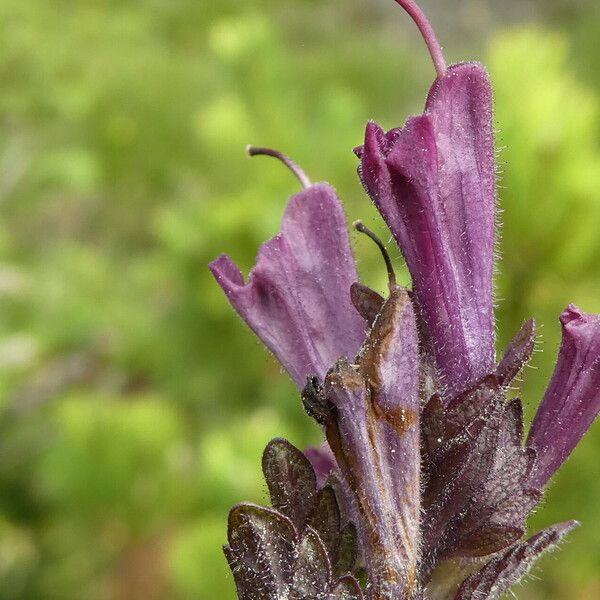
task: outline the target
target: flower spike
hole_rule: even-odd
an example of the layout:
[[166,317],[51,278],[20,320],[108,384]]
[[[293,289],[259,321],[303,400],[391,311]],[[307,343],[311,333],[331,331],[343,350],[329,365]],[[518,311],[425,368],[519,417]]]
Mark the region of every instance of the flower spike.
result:
[[270,155],[285,163],[305,188],[289,200],[280,233],[263,246],[247,283],[232,260],[222,255],[210,267],[234,308],[284,365],[300,390],[305,411],[321,426],[327,442],[303,452],[281,438],[268,443],[262,463],[272,508],[243,503],[231,509],[226,552],[241,600],[497,600],[526,573],[543,553],[557,546],[578,523],[569,520],[531,535],[527,532],[527,518],[540,502],[548,481],[574,448],[600,410],[600,315],[588,315],[571,304],[561,316],[563,336],[555,371],[526,441],[522,402],[507,391],[531,357],[536,339],[534,319],[525,322],[496,363],[492,284],[496,201],[491,85],[485,68],[476,62],[447,66],[431,24],[413,0],[394,0],[409,13],[423,34],[437,71],[422,114],[409,118],[403,127],[384,132],[376,123],[367,124],[364,146],[357,149],[360,178],[399,245],[412,276],[412,292],[399,286],[384,242],[358,220],[353,227],[376,242],[387,266],[389,292],[387,299],[359,282],[342,206],[333,189],[325,184],[312,184],[304,172],[282,152],[249,146],[249,155]]

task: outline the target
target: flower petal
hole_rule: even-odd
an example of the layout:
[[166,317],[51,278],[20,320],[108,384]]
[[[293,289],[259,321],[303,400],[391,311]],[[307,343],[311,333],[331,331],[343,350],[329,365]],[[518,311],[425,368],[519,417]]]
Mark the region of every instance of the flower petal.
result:
[[424,114],[410,119],[404,128],[391,130],[386,135],[374,122],[367,125],[365,145],[356,152],[362,159],[360,172],[363,183],[389,226],[403,253],[411,273],[416,297],[431,339],[431,349],[449,395],[462,391],[493,370],[495,355],[492,286],[493,256],[495,240],[495,181],[491,86],[485,69],[476,62],[451,66],[445,75],[437,80],[430,91]]
[[570,305],[562,314],[560,318],[563,335],[556,366],[552,379],[535,417],[529,434],[528,445],[535,449],[537,455],[536,462],[532,475],[532,483],[542,488],[567,458],[590,426],[600,410],[600,315],[584,313],[574,305]]
[[365,323],[350,301],[350,287],[358,278],[351,250],[343,208],[333,189],[324,183],[310,187],[292,197],[287,207],[282,225],[282,232],[263,245],[246,284],[238,268],[229,257],[223,255],[211,263],[210,268],[233,306],[251,328],[277,357],[300,388],[304,386],[308,377],[316,374],[323,377],[330,366],[341,356],[355,356],[365,336]]

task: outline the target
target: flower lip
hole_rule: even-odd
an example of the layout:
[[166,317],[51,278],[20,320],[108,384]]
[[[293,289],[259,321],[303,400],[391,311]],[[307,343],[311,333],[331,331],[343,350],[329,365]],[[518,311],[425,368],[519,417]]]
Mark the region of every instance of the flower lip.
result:
[[577,305],[570,303],[560,316],[560,321],[563,326],[568,327],[575,327],[585,325],[592,323],[600,322],[600,315],[584,313]]
[[385,159],[392,151],[398,139],[413,120],[420,117],[430,115],[441,86],[443,86],[445,81],[449,81],[453,77],[468,71],[482,71],[487,75],[487,71],[484,65],[477,61],[462,61],[448,66],[444,74],[436,79],[432,85],[428,93],[425,104],[424,112],[420,115],[409,117],[403,126],[395,127],[385,131],[372,119],[367,122],[365,133],[365,139],[364,143],[353,148],[353,153],[361,160],[362,160],[368,145],[369,150],[378,150]]
[[281,232],[261,247],[256,262],[246,282],[236,264],[227,255],[222,255],[210,264],[210,269],[233,306],[250,327],[281,362],[301,390],[306,383],[307,377],[315,375],[323,377],[331,365],[341,356],[354,356],[364,340],[366,324],[351,302],[351,286],[358,280],[343,208],[334,190],[328,184],[313,184],[291,198],[286,209],[282,224]]
[[403,128],[394,128],[386,132],[374,121],[370,120],[367,124],[365,134],[365,143],[352,149],[355,155],[362,161],[367,145],[373,150],[378,149],[385,158],[392,149],[399,133]]

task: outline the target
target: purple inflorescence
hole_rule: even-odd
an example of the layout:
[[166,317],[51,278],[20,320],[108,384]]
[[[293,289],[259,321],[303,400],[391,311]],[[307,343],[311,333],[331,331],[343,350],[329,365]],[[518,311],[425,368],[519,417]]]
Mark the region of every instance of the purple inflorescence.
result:
[[325,443],[304,453],[282,438],[271,441],[263,454],[263,470],[273,507],[242,503],[231,509],[226,550],[240,600],[485,600],[498,599],[523,576],[542,553],[555,546],[577,523],[573,521],[555,525],[526,538],[526,519],[539,502],[550,479],[573,450],[600,410],[600,316],[586,314],[571,304],[561,316],[563,339],[554,374],[529,433],[525,436],[521,401],[507,398],[507,388],[531,357],[535,343],[535,321],[526,321],[499,361],[495,357],[493,266],[496,231],[496,207],[492,91],[486,68],[475,62],[447,66],[431,25],[412,0],[395,0],[412,15],[427,44],[437,72],[422,114],[385,133],[376,123],[367,124],[364,145],[356,149],[360,179],[397,241],[412,276],[412,291],[397,285],[389,257],[381,241],[359,221],[354,227],[372,238],[382,251],[390,277],[387,299],[359,282],[342,205],[331,186],[312,183],[295,163],[277,151],[250,147],[250,155],[267,154],[279,158],[294,172],[305,188],[289,200],[280,233],[263,246],[247,283],[229,256],[220,256],[210,267],[233,307],[281,362],[299,388],[305,410],[323,428]]

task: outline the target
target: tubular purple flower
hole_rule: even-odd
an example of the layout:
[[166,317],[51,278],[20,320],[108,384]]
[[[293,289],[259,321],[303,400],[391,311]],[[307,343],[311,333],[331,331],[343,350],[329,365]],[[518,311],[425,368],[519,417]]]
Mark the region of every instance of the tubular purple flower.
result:
[[590,426],[600,410],[600,315],[584,313],[574,305],[569,305],[560,318],[563,336],[554,373],[541,405],[535,417],[529,434],[528,445],[536,450],[536,463],[531,478],[532,484],[540,488],[544,487],[552,476],[567,458]]
[[300,389],[304,387],[309,376],[317,375],[322,378],[333,363],[341,356],[354,357],[365,337],[365,323],[351,303],[350,288],[358,278],[350,244],[343,208],[334,190],[327,184],[310,185],[304,175],[304,182],[309,186],[291,198],[286,209],[280,233],[262,246],[255,265],[246,284],[239,269],[228,256],[222,255],[210,264],[210,268],[234,308],[283,365]]
[[495,241],[495,175],[491,85],[485,68],[476,62],[449,66],[441,72],[429,92],[424,114],[410,118],[404,127],[393,129],[386,133],[374,122],[367,125],[364,145],[355,151],[361,160],[359,171],[364,186],[386,221],[401,249],[411,273],[417,302],[431,343],[430,351],[433,355],[449,397],[460,392],[493,370],[495,355],[495,343],[493,309],[493,257]]
[[396,287],[382,308],[354,365],[343,359],[335,364],[325,379],[323,395],[336,408],[325,427],[327,439],[342,473],[354,495],[355,510],[359,517],[359,532],[369,575],[370,598],[397,600],[412,597],[418,586],[417,568],[419,556],[420,490],[418,343],[413,306],[405,289]]

